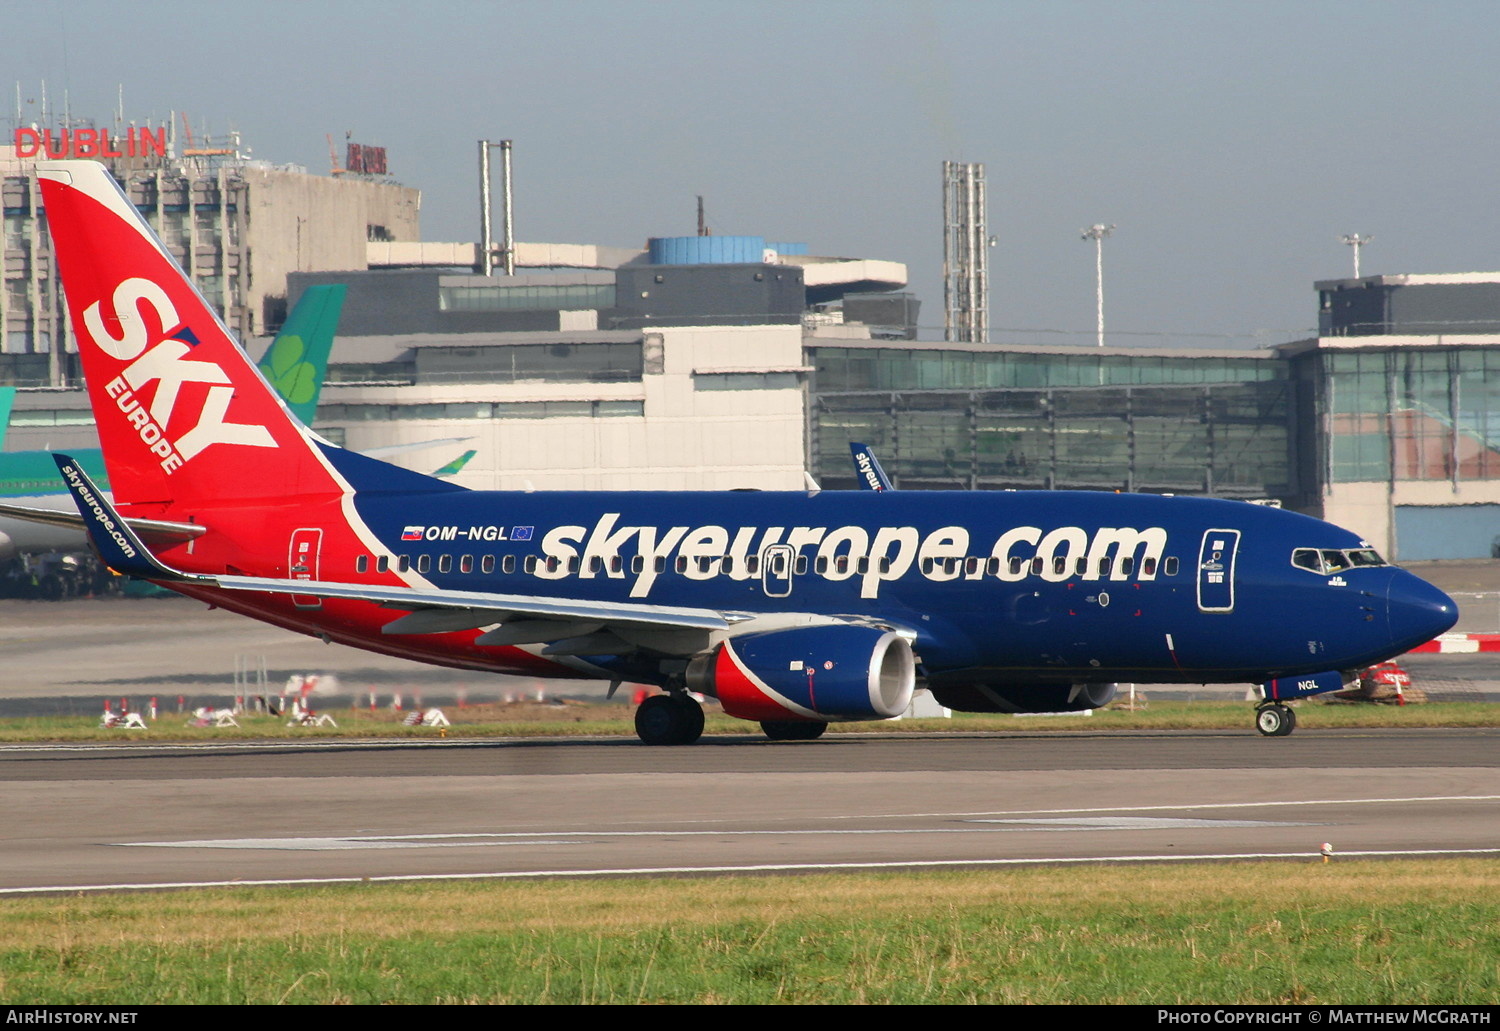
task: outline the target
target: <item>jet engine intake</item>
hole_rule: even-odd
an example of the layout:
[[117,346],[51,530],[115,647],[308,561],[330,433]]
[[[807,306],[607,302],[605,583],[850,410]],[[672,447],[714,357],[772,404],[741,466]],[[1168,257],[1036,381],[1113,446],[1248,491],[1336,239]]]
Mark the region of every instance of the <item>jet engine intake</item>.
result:
[[827,722],[884,719],[900,715],[908,708],[915,685],[915,659],[909,643],[896,633],[876,628],[840,624],[805,627],[746,634],[726,640],[688,665],[687,685],[690,690],[716,696],[727,714],[752,721],[814,720]]

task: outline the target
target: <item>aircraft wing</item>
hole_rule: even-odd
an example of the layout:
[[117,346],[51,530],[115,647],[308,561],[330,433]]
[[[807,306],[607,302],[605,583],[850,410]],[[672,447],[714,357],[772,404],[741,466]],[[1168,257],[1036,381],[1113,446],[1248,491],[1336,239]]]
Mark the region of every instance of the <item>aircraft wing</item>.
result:
[[595,654],[637,645],[675,652],[679,643],[671,632],[702,634],[753,618],[751,614],[690,607],[365,584],[186,573],[169,567],[152,555],[135,531],[135,521],[120,517],[83,470],[66,455],[56,455],[58,467],[80,511],[76,522],[83,524],[107,565],[116,571],[152,581],[187,584],[224,590],[364,601],[410,612],[384,627],[387,633],[432,633],[507,624],[481,638],[481,643],[498,645],[555,642],[544,654]]

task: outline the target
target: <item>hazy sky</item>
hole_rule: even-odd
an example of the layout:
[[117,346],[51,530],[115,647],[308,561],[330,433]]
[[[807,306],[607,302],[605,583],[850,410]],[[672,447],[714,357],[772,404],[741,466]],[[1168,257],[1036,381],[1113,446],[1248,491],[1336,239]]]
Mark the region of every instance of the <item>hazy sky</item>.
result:
[[1366,275],[1500,269],[1493,190],[1500,165],[1500,5],[1491,0],[1179,2],[963,2],[959,0],[668,2],[345,2],[0,0],[6,137],[20,83],[25,121],[35,120],[43,80],[51,107],[108,120],[123,85],[126,119],[163,121],[175,110],[216,134],[238,128],[258,158],[328,169],[327,135],[387,147],[392,173],[423,192],[422,232],[429,241],[478,238],[476,139],[513,139],[518,239],[640,246],[648,236],[693,233],[696,195],[704,194],[713,231],[807,242],[813,253],[904,261],[928,326],[941,327],[941,161],[984,161],[988,178],[993,338],[1005,342],[1093,342],[1094,252],[1079,230],[1096,221],[1119,226],[1105,245],[1106,321],[1119,343],[1274,343],[1306,335],[1316,324],[1315,280],[1350,276],[1353,261],[1341,233],[1374,234],[1362,257]]

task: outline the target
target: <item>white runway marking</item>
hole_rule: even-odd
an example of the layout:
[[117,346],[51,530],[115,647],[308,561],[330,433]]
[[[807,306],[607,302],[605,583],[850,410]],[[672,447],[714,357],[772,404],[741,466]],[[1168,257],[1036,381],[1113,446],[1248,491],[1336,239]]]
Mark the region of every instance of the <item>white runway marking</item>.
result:
[[[947,860],[888,862],[742,865],[511,871],[463,874],[448,873],[386,876],[223,880],[63,885],[0,889],[0,896],[63,893],[235,887],[292,887],[337,884],[615,877],[827,872],[833,870],[859,871],[864,870],[962,868],[1129,863],[1164,863],[1265,860],[1317,860],[1319,852],[1285,852],[1281,853],[1226,853],[1183,855],[1123,855],[1099,857],[1045,857],[978,860]],[[1352,851],[1341,853],[1339,858],[1423,858],[1457,856],[1500,856],[1500,848],[1470,849]]]
[[131,847],[195,848],[258,850],[321,851],[498,846],[562,845],[610,839],[773,836],[781,840],[789,836],[869,836],[991,833],[1018,830],[1094,831],[1137,830],[1173,830],[1189,828],[1309,826],[1303,822],[1287,822],[1119,817],[1094,818],[975,820],[984,827],[946,827],[895,829],[707,830],[577,831],[515,832],[408,835],[247,838],[122,842],[116,844]]
[[[1436,802],[1487,802],[1500,801],[1500,795],[1448,795],[1377,798],[1342,798],[1301,800],[1267,799],[1245,802],[1184,804],[1149,806],[1132,805],[1124,806],[1052,809],[981,811],[949,811],[891,814],[892,818],[954,818],[972,820],[983,818],[1011,818],[1034,816],[1097,813],[1142,812],[1182,812],[1187,811],[1304,806],[1423,803]],[[840,820],[868,818],[858,814],[829,814],[828,819]]]
[[1043,819],[1039,818],[1021,819],[998,819],[988,818],[969,821],[977,823],[1014,825],[1018,829],[1081,830],[1145,830],[1194,828],[1311,826],[1308,822],[1194,819],[1122,817],[1084,817]]

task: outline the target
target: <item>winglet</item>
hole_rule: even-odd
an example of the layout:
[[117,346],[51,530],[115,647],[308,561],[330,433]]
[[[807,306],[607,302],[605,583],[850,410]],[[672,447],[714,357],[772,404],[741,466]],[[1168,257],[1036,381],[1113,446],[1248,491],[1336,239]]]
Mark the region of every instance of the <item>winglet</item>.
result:
[[860,488],[880,492],[892,490],[893,486],[871,448],[862,443],[850,442],[851,454]]
[[156,581],[184,581],[201,579],[181,573],[162,564],[154,557],[124,519],[116,512],[100,490],[71,456],[54,452],[53,457],[83,519],[90,539],[106,565],[120,573]]

